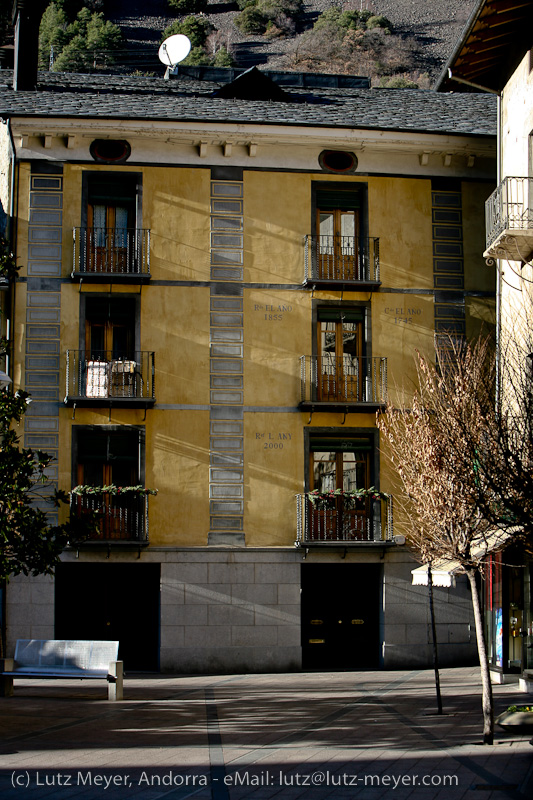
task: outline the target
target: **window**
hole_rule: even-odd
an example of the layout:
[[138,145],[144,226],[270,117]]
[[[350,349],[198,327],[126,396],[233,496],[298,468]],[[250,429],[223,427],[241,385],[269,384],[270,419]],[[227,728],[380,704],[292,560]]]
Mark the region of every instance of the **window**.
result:
[[80,295],[80,327],[79,350],[66,350],[66,386],[65,401],[66,405],[95,406],[112,406],[147,408],[155,405],[155,352],[139,350],[140,334],[140,294],[112,293],[103,295],[91,292],[85,292]]
[[97,297],[88,296],[85,300],[85,360],[87,367],[87,380],[86,393],[88,397],[137,397],[143,394],[141,369],[142,359],[141,354],[135,346],[136,320],[136,299],[125,297]]
[[136,302],[135,298],[121,297],[95,297],[87,296],[85,306],[85,348],[87,355],[93,358],[116,359],[132,359],[135,348],[135,334]]
[[360,202],[358,193],[349,191],[341,192],[319,190],[316,197],[317,207],[317,215],[316,228],[319,239],[319,274],[330,276],[334,279],[352,280],[358,275],[359,237],[359,230],[360,226],[359,209]]
[[[345,437],[337,436],[333,431],[324,429],[324,433],[307,433],[309,451],[308,490],[319,494],[307,501],[305,512],[305,537],[307,541],[365,541],[381,539],[381,501],[363,492],[374,486],[374,476],[376,472],[374,433],[348,433]],[[362,496],[356,498],[353,493],[362,492]]]
[[145,493],[130,489],[122,493],[108,487],[136,487],[144,485],[144,429],[140,428],[84,426],[74,426],[73,431],[73,481],[77,485],[103,488],[107,487],[109,491],[74,495],[74,507],[80,514],[85,510],[99,511],[100,524],[96,539],[145,541],[147,534],[147,503]]
[[387,357],[371,355],[371,341],[370,308],[367,304],[349,305],[341,301],[330,301],[328,305],[313,300],[313,335],[312,356],[302,355],[300,359],[301,393],[300,407],[311,410],[326,410],[326,407],[347,411],[348,406],[359,404],[379,406],[387,402]]
[[363,489],[369,488],[370,456],[370,444],[367,439],[355,441],[341,441],[337,440],[325,441],[317,440],[312,443],[310,478],[311,488],[321,492],[340,490],[351,492]]
[[343,309],[326,307],[318,309],[317,322],[318,384],[318,401],[338,401],[357,402],[365,399],[365,368],[363,359],[364,308]]
[[107,486],[113,484],[117,486],[132,486],[141,484],[141,445],[144,438],[144,431],[140,429],[132,429],[108,430],[90,427],[77,430],[77,442],[76,483],[94,486]]
[[360,182],[321,182],[312,183],[312,206],[311,233],[305,238],[305,263],[304,284],[310,286],[323,286],[359,284],[370,290],[376,289],[380,282],[379,239],[368,235],[367,184]]
[[81,273],[94,279],[100,274],[133,278],[143,276],[149,280],[149,230],[142,230],[142,195],[141,176],[135,173],[107,172],[86,172],[83,177],[83,194],[81,227],[74,230],[74,275]]
[[128,232],[135,228],[136,208],[136,176],[120,176],[120,180],[104,175],[94,174],[89,181],[88,188],[87,222],[92,246],[89,251],[88,271],[124,272],[127,268],[128,250]]

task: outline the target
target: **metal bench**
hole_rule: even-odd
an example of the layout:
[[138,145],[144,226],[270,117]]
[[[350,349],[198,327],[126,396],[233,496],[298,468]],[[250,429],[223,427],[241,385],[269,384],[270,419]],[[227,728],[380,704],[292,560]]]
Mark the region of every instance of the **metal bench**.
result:
[[13,678],[57,678],[106,679],[108,683],[108,700],[123,700],[123,662],[117,660],[119,641],[61,640],[43,640],[27,639],[17,641],[14,659],[0,659],[1,696],[13,696]]

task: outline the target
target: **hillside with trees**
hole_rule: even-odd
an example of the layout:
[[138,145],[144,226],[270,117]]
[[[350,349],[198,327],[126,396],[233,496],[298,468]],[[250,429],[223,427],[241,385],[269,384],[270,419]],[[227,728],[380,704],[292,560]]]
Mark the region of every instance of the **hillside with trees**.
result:
[[[160,75],[163,69],[156,56],[161,40],[174,33],[183,33],[191,39],[193,49],[184,63],[245,67],[260,65],[274,69],[367,75],[376,86],[430,86],[442,67],[473,7],[474,0],[319,0],[151,0],[54,0],[45,11],[41,26],[39,61],[41,69],[86,72],[104,70]],[[0,37],[4,44],[10,37],[9,17],[12,0],[0,0]]]

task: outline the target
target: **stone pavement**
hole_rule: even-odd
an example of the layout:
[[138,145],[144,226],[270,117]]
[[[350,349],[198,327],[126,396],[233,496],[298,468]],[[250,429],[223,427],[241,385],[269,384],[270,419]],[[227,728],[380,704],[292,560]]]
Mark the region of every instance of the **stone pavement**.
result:
[[[494,747],[483,746],[478,668],[441,670],[444,715],[437,717],[433,671],[413,671],[201,676],[132,675],[125,678],[124,702],[107,702],[107,684],[97,681],[51,680],[17,680],[13,698],[0,698],[0,796],[2,800],[55,798],[163,800],[246,800],[349,799],[483,800],[533,798],[533,750],[528,735],[515,735],[497,728]],[[494,686],[496,712],[504,710],[510,704],[527,702],[528,696],[518,692],[516,685]]]

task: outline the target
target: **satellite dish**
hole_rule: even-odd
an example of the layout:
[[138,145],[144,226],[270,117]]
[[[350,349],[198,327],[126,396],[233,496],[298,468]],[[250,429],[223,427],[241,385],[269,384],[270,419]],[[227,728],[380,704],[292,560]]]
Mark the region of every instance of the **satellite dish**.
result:
[[158,52],[159,60],[165,65],[169,67],[173,67],[183,60],[189,53],[191,49],[191,42],[187,36],[180,34],[176,34],[167,38],[161,45]]

